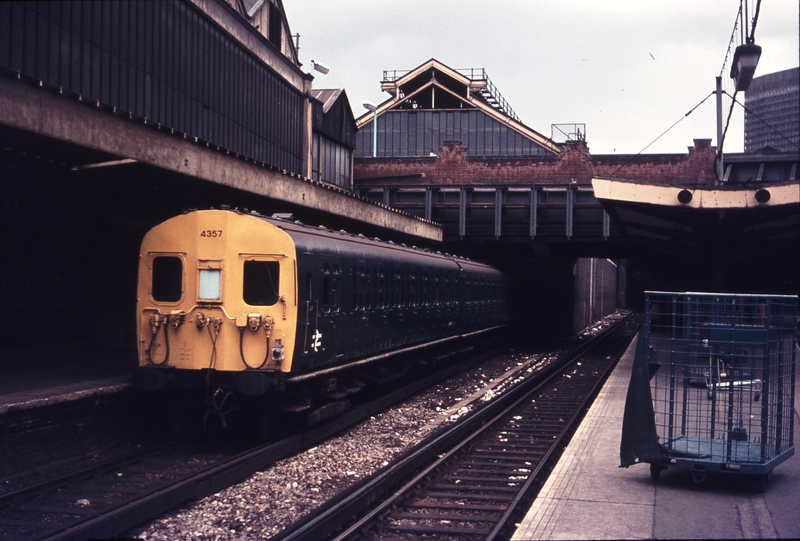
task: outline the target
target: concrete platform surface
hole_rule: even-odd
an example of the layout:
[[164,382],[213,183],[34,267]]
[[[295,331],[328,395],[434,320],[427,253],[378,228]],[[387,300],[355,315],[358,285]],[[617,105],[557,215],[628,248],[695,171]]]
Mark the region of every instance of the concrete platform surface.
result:
[[[559,462],[512,538],[516,540],[553,539],[663,539],[800,538],[800,458],[794,456],[774,470],[765,493],[757,493],[750,478],[733,474],[708,475],[702,484],[696,484],[688,470],[671,468],[663,472],[657,484],[652,483],[648,464],[638,464],[626,469],[619,468],[619,451],[624,407],[636,343],[635,338],[601,391]],[[796,446],[800,427],[797,392],[795,395],[794,433]]]
[[133,369],[136,365],[135,352],[87,349],[77,345],[62,345],[55,346],[41,346],[0,350],[0,415],[12,411],[31,409],[61,402],[117,392],[129,388]]

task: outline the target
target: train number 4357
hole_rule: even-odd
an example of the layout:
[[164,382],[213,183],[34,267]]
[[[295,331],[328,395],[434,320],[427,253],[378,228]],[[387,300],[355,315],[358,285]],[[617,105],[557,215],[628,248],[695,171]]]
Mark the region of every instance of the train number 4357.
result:
[[210,237],[212,238],[221,237],[223,233],[223,230],[203,230],[199,233],[201,237]]

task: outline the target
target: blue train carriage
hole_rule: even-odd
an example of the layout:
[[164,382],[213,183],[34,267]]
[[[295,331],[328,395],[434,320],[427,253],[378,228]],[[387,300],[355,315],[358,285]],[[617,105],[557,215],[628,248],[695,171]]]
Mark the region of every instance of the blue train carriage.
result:
[[[186,212],[155,227],[143,239],[140,254],[137,313],[138,367],[133,381],[138,388],[150,390],[166,388],[205,388],[228,401],[231,391],[248,397],[267,396],[284,411],[307,412],[311,423],[347,408],[344,398],[370,383],[386,383],[413,368],[412,354],[425,347],[451,347],[457,343],[491,333],[507,323],[504,277],[497,269],[469,260],[283,220],[228,210],[206,210]],[[222,409],[219,398],[210,402]]]

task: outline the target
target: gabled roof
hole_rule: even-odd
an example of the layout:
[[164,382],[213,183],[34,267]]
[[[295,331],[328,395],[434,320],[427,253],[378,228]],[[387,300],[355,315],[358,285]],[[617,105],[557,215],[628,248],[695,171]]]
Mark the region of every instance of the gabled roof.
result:
[[[486,75],[484,68],[452,69],[433,58],[412,70],[405,71],[385,70],[381,88],[392,96],[376,107],[378,116],[390,110],[399,109],[476,109],[491,117],[550,151],[559,155],[560,149],[553,141],[522,123]],[[355,120],[359,130],[373,120],[373,112],[367,112]]]
[[356,145],[356,127],[351,106],[346,91],[342,88],[337,89],[311,89],[312,99],[312,127],[315,132],[323,134],[332,140],[354,149]]
[[315,99],[323,104],[323,112],[327,113],[342,93],[343,93],[344,89],[340,88],[338,89],[312,89],[311,93],[314,99]]

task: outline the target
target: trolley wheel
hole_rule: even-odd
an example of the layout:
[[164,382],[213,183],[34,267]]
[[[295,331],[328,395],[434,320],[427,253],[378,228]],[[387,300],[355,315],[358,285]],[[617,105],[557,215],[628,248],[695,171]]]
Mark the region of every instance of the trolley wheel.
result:
[[760,493],[764,493],[769,482],[771,476],[771,472],[766,472],[768,473],[756,475],[754,479],[754,486],[755,492]]
[[653,483],[657,483],[659,480],[661,472],[667,468],[656,464],[650,464],[650,476]]
[[692,477],[693,481],[697,484],[702,484],[705,480],[707,476],[707,472],[695,472],[697,473],[692,473]]

